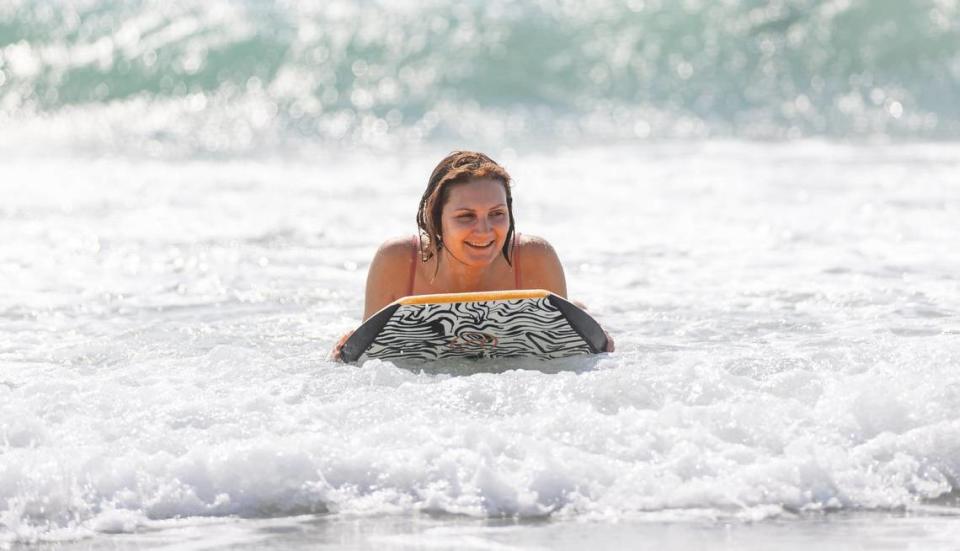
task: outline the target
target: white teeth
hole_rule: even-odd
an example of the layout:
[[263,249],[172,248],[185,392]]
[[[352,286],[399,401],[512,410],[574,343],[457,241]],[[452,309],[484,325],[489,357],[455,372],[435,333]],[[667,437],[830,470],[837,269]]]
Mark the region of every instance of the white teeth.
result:
[[493,244],[493,240],[482,245],[469,242],[467,242],[467,244],[473,247],[480,248],[485,248]]

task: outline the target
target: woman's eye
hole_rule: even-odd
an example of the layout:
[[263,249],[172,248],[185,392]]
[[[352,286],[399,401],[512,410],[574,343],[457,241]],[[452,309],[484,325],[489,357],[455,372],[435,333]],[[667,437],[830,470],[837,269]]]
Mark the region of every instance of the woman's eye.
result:
[[501,211],[496,212],[492,213],[492,216],[497,217],[501,217],[505,215],[505,213]]
[[473,215],[471,214],[462,214],[457,216],[458,219],[469,219],[473,217]]

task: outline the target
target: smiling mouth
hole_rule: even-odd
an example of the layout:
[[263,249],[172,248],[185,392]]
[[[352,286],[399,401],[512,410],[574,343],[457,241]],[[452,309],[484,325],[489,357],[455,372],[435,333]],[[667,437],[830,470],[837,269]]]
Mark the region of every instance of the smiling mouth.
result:
[[482,250],[490,247],[496,242],[492,240],[484,244],[480,244],[469,242],[465,242],[467,246],[473,248]]

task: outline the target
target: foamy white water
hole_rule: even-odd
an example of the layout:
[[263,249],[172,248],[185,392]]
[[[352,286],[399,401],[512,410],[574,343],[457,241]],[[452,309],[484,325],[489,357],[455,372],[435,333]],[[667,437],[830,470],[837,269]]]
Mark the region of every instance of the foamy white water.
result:
[[[219,545],[311,545],[283,534],[306,518],[336,535],[349,533],[349,518],[374,523],[371,535],[348,540],[357,548],[409,548],[408,533],[491,546],[553,547],[553,538],[639,522],[729,523],[742,533],[748,521],[767,519],[742,548],[761,548],[778,537],[774,526],[858,512],[906,515],[891,522],[853,521],[854,531],[883,544],[914,539],[948,550],[960,487],[960,375],[960,145],[851,146],[814,142],[767,145],[739,141],[581,148],[547,153],[493,154],[515,176],[518,230],[548,237],[565,263],[571,297],[585,302],[618,342],[615,354],[559,362],[451,363],[411,370],[380,362],[345,367],[326,359],[336,336],[359,323],[366,266],[380,240],[414,231],[414,210],[429,172],[445,150],[399,155],[348,154],[249,161],[171,161],[5,158],[0,164],[0,545],[58,541],[187,547],[205,532]],[[666,542],[694,548],[696,529]],[[910,532],[916,517],[936,527]],[[489,524],[504,517],[524,521],[504,527]]]

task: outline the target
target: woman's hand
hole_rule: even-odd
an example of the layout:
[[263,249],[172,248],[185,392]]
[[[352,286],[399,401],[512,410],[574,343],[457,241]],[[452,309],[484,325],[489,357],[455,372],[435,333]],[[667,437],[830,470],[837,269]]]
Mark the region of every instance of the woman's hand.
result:
[[[615,348],[615,343],[610,334],[603,330],[604,334],[606,338],[606,347],[604,352],[614,352]],[[583,302],[576,300],[571,300],[572,303],[577,306],[584,311],[588,311],[588,307]]]
[[354,331],[351,330],[341,336],[338,341],[335,345],[331,352],[331,359],[339,362],[343,361],[341,355],[342,349],[344,345]]
[[614,352],[615,348],[615,343],[611,336],[604,329],[604,334],[606,337],[606,345],[605,352]]

